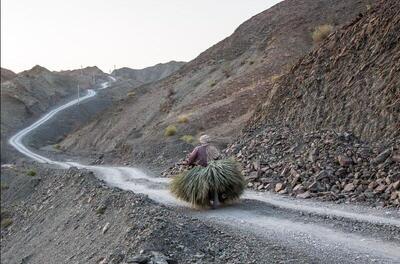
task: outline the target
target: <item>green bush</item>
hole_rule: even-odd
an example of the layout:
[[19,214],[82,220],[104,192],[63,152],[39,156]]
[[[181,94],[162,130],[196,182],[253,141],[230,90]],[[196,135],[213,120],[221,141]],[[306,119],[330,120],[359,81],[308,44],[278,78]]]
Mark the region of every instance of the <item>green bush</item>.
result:
[[4,218],[6,219],[2,219],[1,222],[1,228],[6,228],[13,224],[13,220],[10,218]]
[[164,135],[167,136],[172,136],[176,134],[177,130],[176,126],[172,125],[169,125],[165,130]]
[[31,177],[36,176],[37,172],[36,174],[36,171],[32,170],[29,170],[27,173],[28,176],[33,176]]
[[194,137],[190,135],[185,135],[180,138],[180,139],[185,142],[189,144],[193,143],[194,141]]
[[316,27],[314,31],[312,33],[312,38],[315,43],[317,43],[323,40],[327,37],[332,33],[334,29],[332,25],[326,24],[325,25],[321,25]]

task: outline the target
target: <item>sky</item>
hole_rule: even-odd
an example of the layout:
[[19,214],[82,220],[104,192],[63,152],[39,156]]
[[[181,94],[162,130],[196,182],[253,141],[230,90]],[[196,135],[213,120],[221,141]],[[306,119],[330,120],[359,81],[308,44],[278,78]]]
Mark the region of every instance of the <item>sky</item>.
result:
[[88,66],[97,66],[107,73],[114,68],[128,67],[138,69],[173,60],[189,62],[205,50],[231,34],[242,23],[251,17],[269,8],[281,0],[116,0],[1,0],[1,67],[18,72],[29,69],[38,64],[54,71],[73,69]]

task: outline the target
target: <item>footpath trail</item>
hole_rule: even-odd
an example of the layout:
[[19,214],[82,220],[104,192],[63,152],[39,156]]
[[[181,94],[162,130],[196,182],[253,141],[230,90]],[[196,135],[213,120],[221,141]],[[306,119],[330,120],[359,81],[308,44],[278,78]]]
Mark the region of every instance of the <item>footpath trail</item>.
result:
[[[316,263],[400,263],[400,212],[392,209],[380,209],[350,205],[340,205],[304,200],[297,200],[268,193],[260,193],[246,190],[242,200],[238,203],[215,210],[194,210],[170,195],[167,188],[169,179],[153,177],[136,168],[112,166],[95,166],[66,161],[57,161],[41,155],[25,146],[22,139],[62,111],[66,111],[74,105],[96,96],[97,90],[88,90],[87,94],[79,99],[73,100],[53,110],[28,127],[22,130],[9,139],[9,143],[22,154],[40,163],[52,164],[64,168],[75,167],[93,171],[97,177],[111,186],[128,191],[145,194],[157,202],[165,204],[193,217],[220,225],[228,225],[236,232],[252,233],[254,236],[271,239],[304,252],[314,257]],[[115,79],[110,77],[110,81],[102,84],[98,90],[106,89]]]

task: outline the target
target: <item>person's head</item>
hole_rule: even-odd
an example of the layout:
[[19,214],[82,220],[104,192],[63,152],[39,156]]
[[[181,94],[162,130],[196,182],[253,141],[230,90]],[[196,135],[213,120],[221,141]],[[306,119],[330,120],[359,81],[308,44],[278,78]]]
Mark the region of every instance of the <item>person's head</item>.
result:
[[202,144],[207,144],[211,142],[211,137],[207,135],[202,135],[201,137],[200,135],[199,142]]

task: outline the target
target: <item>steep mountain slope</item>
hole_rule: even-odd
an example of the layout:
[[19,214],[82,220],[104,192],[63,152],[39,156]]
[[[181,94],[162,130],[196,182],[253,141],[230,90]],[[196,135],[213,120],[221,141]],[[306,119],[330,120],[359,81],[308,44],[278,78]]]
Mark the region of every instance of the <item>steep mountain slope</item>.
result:
[[227,149],[227,153],[235,156],[243,162],[244,171],[250,182],[249,186],[262,190],[270,190],[303,198],[316,197],[332,200],[357,202],[368,201],[377,205],[400,206],[400,37],[400,2],[393,0],[379,1],[376,8],[329,36],[320,46],[297,62],[274,86],[271,95],[258,109],[248,124],[248,129],[234,144]]
[[3,68],[1,68],[1,82],[8,81],[14,78],[15,76],[16,78],[16,74],[10,70]]
[[[79,74],[52,72],[41,66],[36,66],[31,69],[12,76],[8,71],[5,78],[1,83],[1,123],[2,161],[5,160],[8,148],[4,141],[14,132],[33,118],[38,118],[44,112],[64,98],[76,94],[78,82],[82,84],[82,88],[88,87],[89,84],[87,76]],[[105,77],[106,75],[99,72],[99,76]],[[3,79],[3,69],[2,71],[2,81]]]
[[274,122],[281,122],[308,131],[324,128],[331,128],[343,131],[348,130],[354,131],[356,135],[368,140],[400,137],[400,109],[400,3],[396,1],[387,1],[384,6],[344,27],[324,41],[322,45],[296,63],[289,72],[276,86],[270,100],[263,106],[255,117],[257,123]]
[[[178,155],[182,155],[182,150],[192,147],[178,139],[184,135],[196,135],[206,132],[218,138],[219,142],[226,143],[234,136],[248,119],[258,102],[262,101],[263,96],[268,94],[275,80],[283,72],[298,58],[310,50],[314,46],[311,35],[315,27],[324,24],[330,24],[336,27],[352,20],[358,13],[366,10],[368,1],[289,0],[280,3],[246,21],[229,37],[215,45],[184,66],[177,72],[155,84],[140,88],[136,97],[127,99],[115,108],[121,109],[118,113],[110,111],[97,120],[68,138],[63,144],[71,150],[102,151],[115,151],[123,157],[138,160],[151,160],[155,163],[168,163],[164,159],[174,158]],[[163,130],[170,125],[176,125],[178,130],[174,136],[166,138]],[[177,118],[181,115],[189,116],[186,123],[179,123]]]
[[134,86],[138,86],[160,80],[172,74],[181,68],[186,62],[171,61],[166,63],[160,63],[156,65],[142,69],[133,69],[126,67],[114,70],[112,73],[113,76],[120,77],[125,79],[129,79],[130,83],[134,85]]

